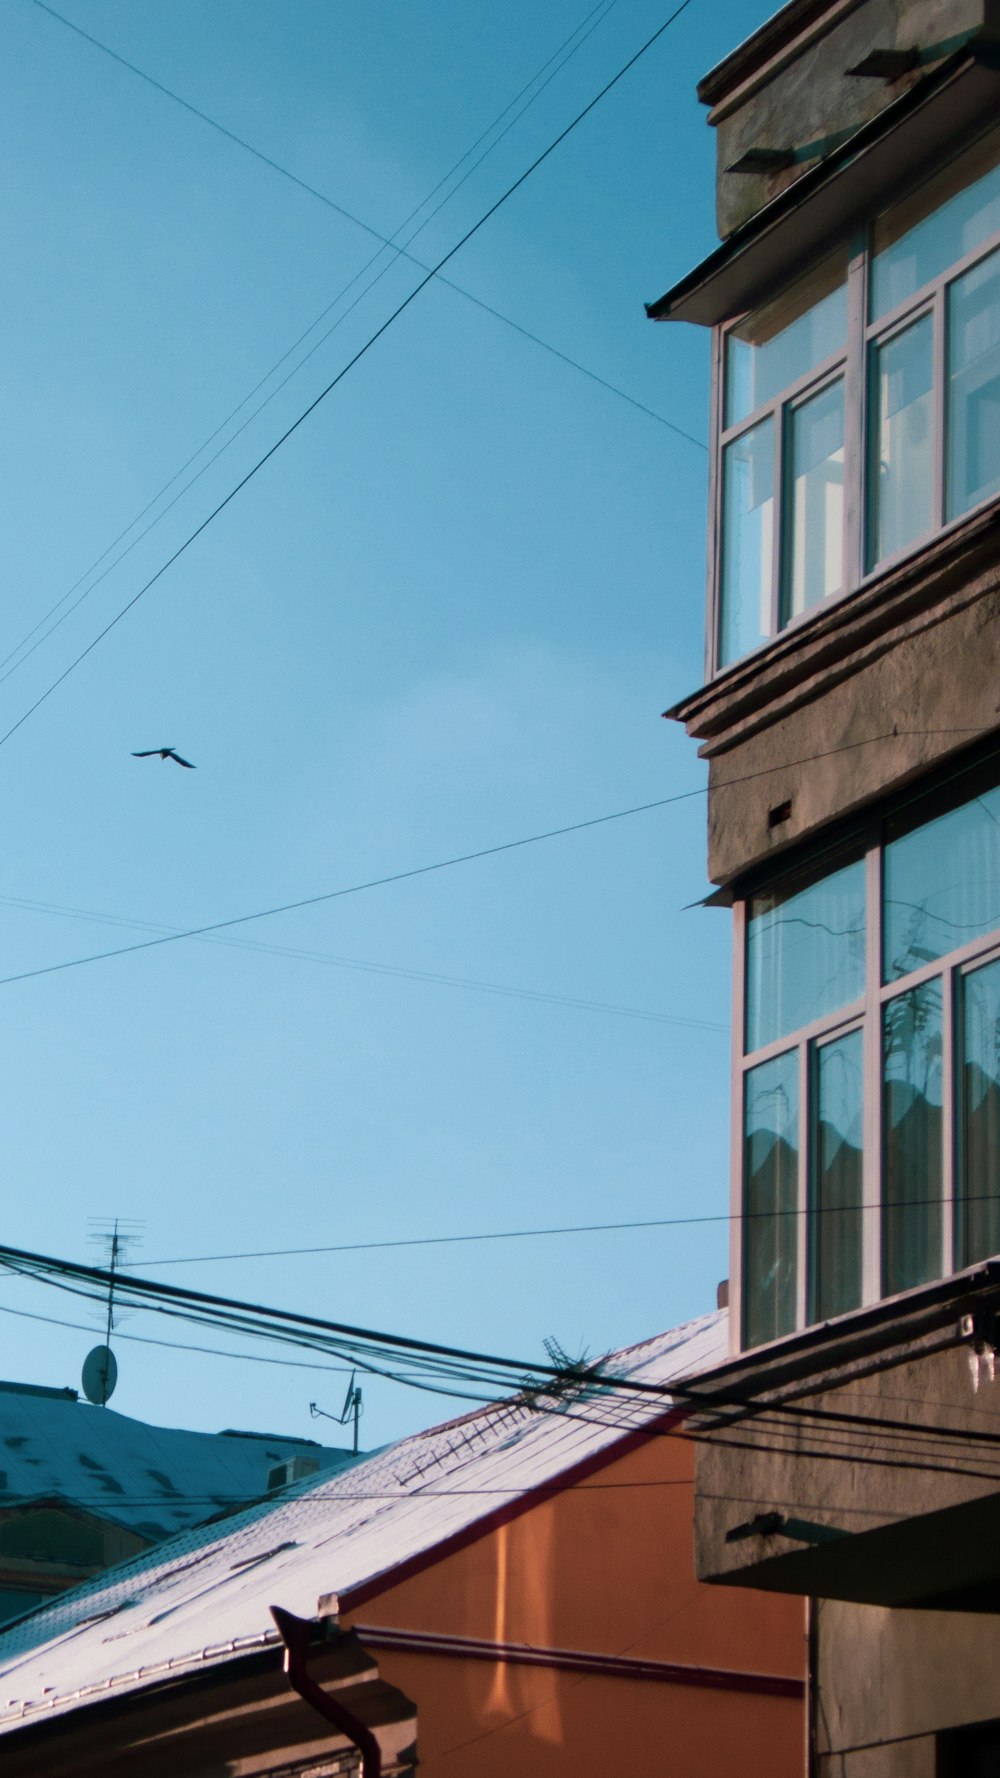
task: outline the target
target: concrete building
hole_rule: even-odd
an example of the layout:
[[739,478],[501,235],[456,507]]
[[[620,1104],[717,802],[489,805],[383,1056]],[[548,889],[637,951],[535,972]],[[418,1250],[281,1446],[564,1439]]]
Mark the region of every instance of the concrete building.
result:
[[716,1583],[810,1595],[810,1769],[826,1778],[915,1778],[1000,1771],[1000,1323],[1000,485],[1000,9],[993,0],[793,0],[700,84],[717,137],[719,249],[649,309],[654,320],[692,321],[713,328],[712,471],[706,683],[674,710],[710,760],[708,868],[734,918],[732,1353],[698,1385],[704,1414],[696,1484],[697,1572]]
[[338,1469],[355,1461],[351,1454],[307,1439],[231,1431],[216,1434],[160,1427],[79,1400],[76,1390],[0,1381],[0,1623],[13,1619],[69,1588],[179,1531],[244,1505],[301,1476]]
[[728,1593],[697,1584],[692,1555],[693,1452],[680,1378],[715,1364],[727,1349],[726,1317],[714,1314],[606,1359],[601,1373],[640,1387],[634,1394],[587,1385],[514,1397],[404,1440],[338,1474],[307,1480],[218,1524],[193,1529],[89,1582],[0,1633],[0,1751],[5,1777],[112,1778],[141,1771],[146,1778],[355,1773],[428,1778],[604,1778],[616,1771],[672,1772],[702,1778],[737,1770],[751,1778],[799,1778],[804,1740],[805,1615],[798,1599]]

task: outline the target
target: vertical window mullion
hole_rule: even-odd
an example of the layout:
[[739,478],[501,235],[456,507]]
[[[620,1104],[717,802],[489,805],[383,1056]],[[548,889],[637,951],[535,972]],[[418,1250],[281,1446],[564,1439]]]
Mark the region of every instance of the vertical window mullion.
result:
[[945,468],[947,457],[946,418],[947,369],[946,288],[942,285],[935,294],[933,305],[934,331],[933,358],[933,414],[934,436],[933,501],[933,526],[936,531],[945,524]]
[[866,1304],[878,1301],[882,1294],[882,1213],[881,1202],[883,1137],[882,1132],[882,1019],[880,990],[882,975],[882,858],[878,835],[873,835],[866,854],[866,960],[864,1069],[863,1158],[863,1232],[862,1301]]
[[808,1280],[810,1175],[814,1145],[813,1113],[814,1077],[812,1046],[804,1041],[799,1047],[798,1058],[799,1082],[799,1129],[796,1252],[796,1300],[795,1307],[796,1327],[800,1328],[809,1324],[809,1291]]
[[783,568],[788,527],[785,509],[785,490],[786,434],[788,423],[787,404],[782,403],[775,409],[774,422],[774,493],[772,519],[773,528],[770,636],[777,636],[782,626]]
[[706,679],[710,679],[718,669],[721,652],[720,637],[721,599],[720,595],[722,502],[721,441],[724,394],[725,336],[721,327],[713,330],[710,408],[711,419],[710,436],[708,505],[707,589],[706,604],[708,616],[706,635]]
[[943,1149],[942,1166],[942,1275],[947,1277],[955,1268],[955,1212],[956,1124],[957,1050],[955,1030],[957,989],[957,974],[954,968],[945,970],[942,981],[942,1102]]
[[729,1327],[731,1352],[738,1352],[742,1345],[742,1285],[744,1266],[743,1178],[744,1158],[743,1132],[745,1091],[744,1055],[747,903],[738,899],[734,904],[731,1063],[733,1089],[731,1094],[730,1219]]
[[868,259],[866,238],[861,236],[848,267],[848,334],[845,373],[845,485],[844,591],[854,591],[864,575],[867,399],[868,378],[866,372],[867,353],[866,330],[868,307]]

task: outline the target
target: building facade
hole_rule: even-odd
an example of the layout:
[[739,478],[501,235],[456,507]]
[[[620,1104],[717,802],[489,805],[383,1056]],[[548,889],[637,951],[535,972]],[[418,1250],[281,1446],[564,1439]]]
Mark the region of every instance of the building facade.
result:
[[690,320],[713,329],[712,467],[706,683],[669,714],[684,721],[709,761],[709,872],[734,913],[732,1356],[707,1379],[696,1519],[699,1573],[713,1580],[811,1595],[813,1769],[843,1778],[1000,1770],[1000,1571],[991,1530],[1000,1501],[1000,1382],[995,1385],[1000,1238],[1000,14],[992,0],[793,0],[700,85],[717,133],[719,250],[648,310],[655,320]]
[[[600,1370],[624,1388],[578,1387],[518,1395],[401,1441],[348,1469],[308,1480],[220,1522],[183,1532],[0,1632],[0,1749],[8,1778],[90,1778],[91,1773],[293,1778],[361,1772],[362,1778],[512,1778],[603,1778],[617,1770],[665,1771],[703,1778],[738,1769],[754,1778],[800,1778],[805,1732],[805,1615],[796,1597],[734,1595],[697,1583],[691,1550],[695,1446],[687,1434],[684,1376],[717,1363],[728,1347],[725,1315],[714,1314],[609,1358]],[[323,1701],[342,1706],[340,1725],[321,1715]]]
[[238,1508],[303,1475],[351,1465],[355,1455],[302,1438],[228,1430],[215,1434],[158,1426],[80,1400],[75,1389],[0,1381],[0,1625],[30,1611],[45,1601],[183,1529]]

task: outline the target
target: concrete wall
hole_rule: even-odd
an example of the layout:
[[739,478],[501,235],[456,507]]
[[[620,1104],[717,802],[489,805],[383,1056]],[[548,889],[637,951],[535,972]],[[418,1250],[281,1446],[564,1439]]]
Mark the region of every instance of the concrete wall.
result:
[[1000,1623],[995,1617],[948,1612],[890,1610],[831,1602],[816,1603],[816,1668],[815,1717],[819,1778],[937,1778],[936,1743],[940,1731],[1000,1717]]
[[[725,883],[921,775],[981,738],[1000,732],[1000,559],[1000,540],[993,512],[936,541],[867,589],[818,612],[809,624],[784,631],[772,643],[676,707],[710,762],[708,871],[713,882]],[[771,826],[771,812],[790,802],[790,818]]]
[[[992,0],[833,0],[823,9],[797,2],[786,8],[788,30],[780,32],[781,14],[702,82],[699,93],[712,104],[710,120],[718,129],[717,221],[720,236],[728,236],[796,178],[934,68],[972,33],[997,30],[997,9]],[[848,77],[845,72],[873,50],[918,49],[923,57],[919,69],[888,84],[884,79]],[[732,173],[726,171],[748,148],[794,149],[798,158],[792,169],[762,176]]]
[[[909,1340],[897,1356],[878,1354],[828,1367],[818,1353],[816,1380],[789,1395],[790,1411],[754,1413],[698,1444],[695,1569],[704,1578],[819,1592],[821,1577],[829,1582],[832,1551],[841,1567],[844,1559],[837,1544],[811,1544],[798,1533],[732,1536],[735,1529],[777,1509],[794,1519],[854,1538],[996,1494],[995,1446],[1000,1446],[1000,1379],[978,1388],[968,1345],[934,1333]],[[910,1553],[897,1547],[891,1556],[895,1571],[885,1574],[886,1597],[922,1582],[931,1554],[911,1573],[898,1571]],[[757,1398],[770,1399],[766,1367],[746,1360]],[[863,1422],[823,1423],[813,1412],[860,1417]],[[874,1568],[860,1578],[877,1590],[883,1579]],[[942,1428],[968,1430],[970,1439],[941,1437]]]
[[347,1595],[340,1621],[356,1626],[364,1642],[365,1624],[609,1655],[608,1671],[581,1674],[545,1664],[515,1665],[448,1654],[378,1651],[380,1672],[417,1703],[421,1778],[604,1778],[619,1772],[670,1772],[684,1778],[716,1778],[732,1769],[751,1778],[801,1778],[806,1716],[802,1699],[630,1679],[612,1672],[615,1655],[800,1678],[805,1674],[805,1616],[800,1599],[742,1595],[699,1585],[692,1570],[693,1443],[669,1433],[649,1440],[556,1496],[540,1495],[515,1517],[393,1585],[391,1572],[378,1594],[353,1607]]

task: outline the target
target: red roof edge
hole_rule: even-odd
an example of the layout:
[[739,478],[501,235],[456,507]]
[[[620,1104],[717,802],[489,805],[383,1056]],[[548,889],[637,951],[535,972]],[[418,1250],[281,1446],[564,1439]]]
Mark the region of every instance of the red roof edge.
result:
[[552,1481],[539,1483],[442,1540],[386,1569],[379,1574],[337,1593],[321,1596],[318,1603],[319,1615],[342,1615],[355,1610],[382,1594],[388,1587],[397,1585],[476,1542],[519,1517],[542,1502],[564,1492],[658,1436],[670,1431],[694,1411],[689,1404],[668,1410],[644,1427],[624,1434],[607,1446],[572,1465]]

